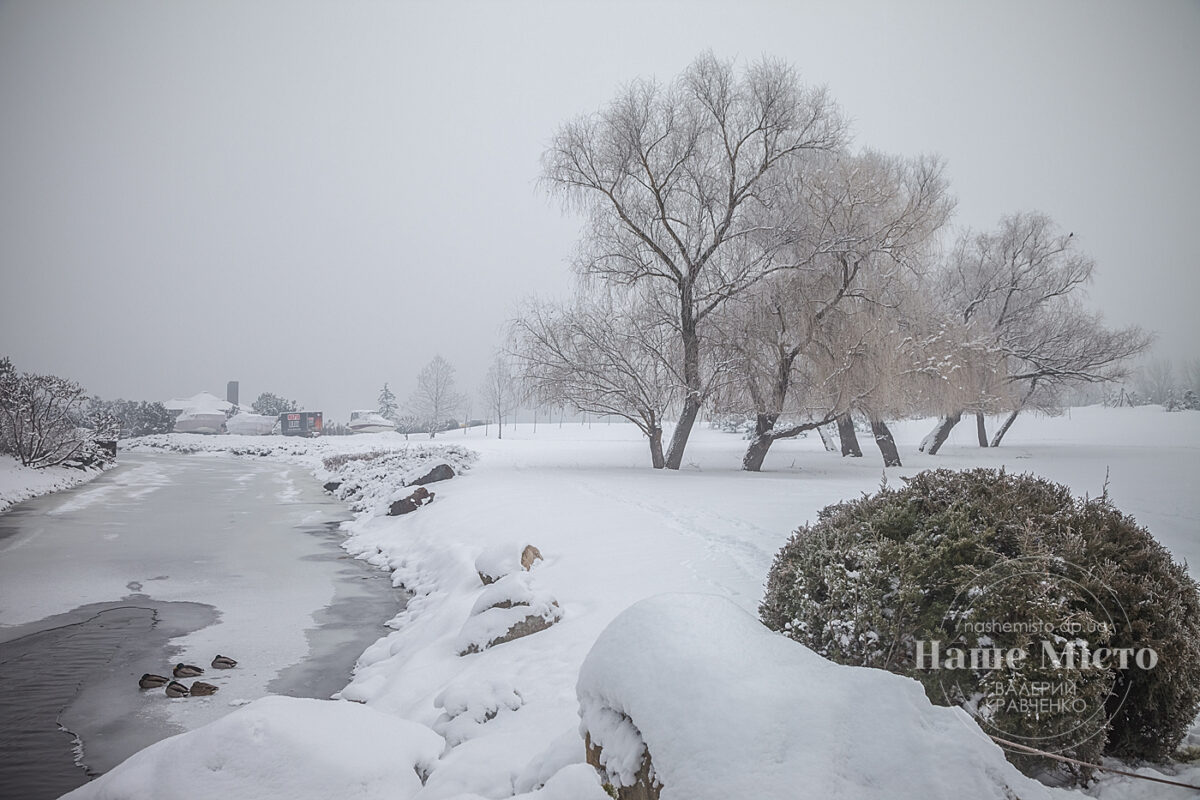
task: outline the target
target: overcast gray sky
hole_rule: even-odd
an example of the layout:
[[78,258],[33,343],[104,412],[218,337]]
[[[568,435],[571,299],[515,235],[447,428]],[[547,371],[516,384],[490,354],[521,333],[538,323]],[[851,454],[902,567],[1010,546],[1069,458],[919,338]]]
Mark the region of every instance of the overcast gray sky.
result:
[[539,155],[559,123],[604,104],[622,84],[638,75],[672,79],[703,49],[744,60],[772,54],[792,63],[806,80],[826,84],[854,124],[856,143],[902,154],[938,152],[947,159],[961,226],[990,227],[1006,212],[1034,208],[1051,214],[1099,263],[1091,298],[1113,324],[1142,324],[1160,332],[1159,354],[1176,359],[1200,355],[1200,268],[1194,245],[1200,220],[1200,2],[863,3],[465,2],[418,3],[74,2],[0,0],[0,348],[20,369],[61,374],[108,398],[166,399],[241,381],[243,400],[271,390],[344,421],[351,407],[372,407],[384,380],[405,398],[420,367],[438,351],[458,367],[460,388],[475,391],[495,346],[499,328],[526,295],[564,293],[577,224],[536,189]]

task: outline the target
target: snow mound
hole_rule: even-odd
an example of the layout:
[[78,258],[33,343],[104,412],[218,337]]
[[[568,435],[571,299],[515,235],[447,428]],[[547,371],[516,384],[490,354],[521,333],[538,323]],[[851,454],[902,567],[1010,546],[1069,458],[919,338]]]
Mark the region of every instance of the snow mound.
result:
[[517,776],[514,782],[514,788],[517,794],[531,792],[547,784],[557,775],[584,769],[599,777],[594,769],[583,763],[585,759],[584,745],[579,736],[577,725],[565,730],[524,767]]
[[444,747],[441,737],[426,727],[353,703],[274,696],[260,699],[206,726],[162,741],[135,754],[112,771],[66,795],[73,800],[181,800],[195,798],[245,798],[291,800],[352,800],[413,798],[422,788],[421,776],[431,771]]
[[520,557],[521,547],[513,543],[504,543],[490,546],[476,558],[475,567],[481,578],[486,583],[491,583],[503,577],[520,569]]
[[482,589],[470,612],[473,617],[492,608],[508,608],[516,606],[523,606],[538,613],[542,613],[557,605],[554,597],[549,593],[534,586],[533,576],[529,572],[519,571],[507,575]]
[[460,682],[447,687],[435,698],[434,705],[445,712],[434,722],[433,729],[444,736],[449,747],[454,747],[471,738],[479,728],[496,717],[502,710],[517,711],[524,703],[524,698],[518,690],[507,682],[491,680],[477,683],[472,681]]
[[[530,792],[524,792],[511,796],[508,800],[611,800],[611,795],[605,792],[595,771],[585,764],[574,764],[559,771],[540,788]],[[452,795],[445,800],[489,800],[481,795],[473,793]]]
[[613,785],[629,786],[649,753],[651,776],[662,785],[661,800],[723,800],[734,797],[891,799],[897,797],[1047,800],[1072,795],[1051,789],[1021,775],[963,711],[931,705],[918,682],[879,670],[841,666],[770,630],[724,597],[672,593],[642,600],[620,614],[600,635],[582,665],[577,685],[582,734],[601,749],[600,759]]

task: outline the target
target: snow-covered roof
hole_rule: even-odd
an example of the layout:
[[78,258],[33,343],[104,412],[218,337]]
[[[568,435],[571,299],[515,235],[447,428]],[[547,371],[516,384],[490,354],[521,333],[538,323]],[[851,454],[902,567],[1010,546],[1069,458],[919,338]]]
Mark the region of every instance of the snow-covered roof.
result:
[[225,413],[232,408],[233,404],[210,393],[202,391],[188,398],[179,398],[168,400],[163,403],[164,407],[171,411],[178,411],[188,414],[206,414]]

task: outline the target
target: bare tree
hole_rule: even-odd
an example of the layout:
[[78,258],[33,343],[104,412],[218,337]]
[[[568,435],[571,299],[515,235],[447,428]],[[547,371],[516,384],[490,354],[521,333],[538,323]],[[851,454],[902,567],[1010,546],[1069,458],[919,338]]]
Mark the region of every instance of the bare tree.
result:
[[[73,381],[49,375],[16,372],[5,358],[0,365],[0,438],[4,450],[12,453],[26,466],[41,468],[79,461],[94,443],[94,436],[79,425],[83,420],[83,404],[86,399],[83,388]],[[112,425],[106,423],[103,435],[113,437]]]
[[1196,395],[1200,395],[1200,358],[1193,358],[1184,363],[1184,390],[1191,391]]
[[916,404],[924,377],[914,366],[917,360],[910,306],[918,296],[903,280],[893,280],[846,304],[838,315],[831,320],[814,360],[827,398],[824,403],[836,411],[844,455],[861,456],[851,417],[856,414],[866,418],[886,466],[901,466],[901,458],[886,420],[908,416]]
[[1166,406],[1177,392],[1178,384],[1172,362],[1166,359],[1157,358],[1149,361],[1136,370],[1134,382],[1136,390],[1144,402]]
[[511,367],[507,357],[502,354],[496,356],[488,370],[480,390],[480,395],[488,414],[494,415],[498,428],[498,439],[502,439],[504,420],[516,403],[517,391]]
[[582,275],[616,286],[650,285],[659,308],[669,313],[677,341],[678,371],[686,391],[665,461],[667,468],[678,469],[692,428],[714,379],[706,373],[702,354],[707,318],[721,306],[773,272],[792,266],[781,250],[788,240],[774,218],[781,207],[776,203],[791,163],[815,152],[841,146],[845,125],[824,90],[801,86],[793,70],[781,63],[764,59],[736,75],[732,64],[704,54],[677,79],[666,87],[647,80],[634,81],[604,109],[561,126],[543,157],[543,184],[566,205],[584,210],[589,218],[575,264]]
[[662,444],[664,416],[684,390],[681,377],[675,370],[677,340],[672,329],[662,323],[647,306],[618,297],[630,304],[623,306],[617,302],[581,302],[568,308],[533,303],[514,324],[511,349],[519,379],[537,401],[550,405],[569,406],[580,412],[621,417],[633,423],[648,438],[653,468],[660,469],[666,465]]
[[[724,323],[721,344],[736,354],[740,381],[756,419],[756,430],[743,462],[743,469],[758,471],[772,442],[830,422],[847,410],[848,393],[798,423],[776,425],[788,406],[795,380],[806,373],[804,355],[844,345],[830,334],[839,327],[834,319],[848,307],[886,303],[893,287],[921,269],[933,235],[952,210],[940,161],[930,158],[904,160],[869,151],[857,156],[842,153],[813,158],[795,178],[788,199],[793,208],[789,244],[785,251],[796,266],[771,275],[741,297],[728,302],[719,318]],[[828,362],[825,354],[813,357]]]
[[1124,379],[1129,373],[1127,362],[1149,349],[1153,336],[1136,327],[1112,330],[1105,327],[1099,314],[1084,311],[1070,298],[1058,302],[1053,313],[1047,314],[1035,325],[1014,334],[1005,341],[1009,383],[1021,389],[1020,399],[991,440],[990,447],[997,447],[1019,414],[1027,407],[1053,413],[1061,408],[1061,391],[1074,383],[1098,383]]
[[913,344],[913,370],[924,378],[914,410],[923,414],[940,414],[939,422],[921,442],[919,450],[936,454],[965,413],[975,413],[977,438],[981,447],[988,447],[984,415],[1014,407],[1012,386],[1006,379],[1003,351],[998,347],[991,332],[981,333],[979,328],[963,323],[957,314],[947,313],[945,309],[931,306],[918,328]]
[[[1126,375],[1125,362],[1145,350],[1152,338],[1136,327],[1113,330],[1105,329],[1098,315],[1084,312],[1073,295],[1090,281],[1095,262],[1075,249],[1073,233],[1061,234],[1048,216],[1033,212],[1005,216],[996,232],[962,235],[938,277],[944,300],[972,336],[987,338],[997,356],[997,369],[1003,381],[1011,385],[1017,399],[1010,408],[1010,417],[989,444],[996,447],[1021,410],[1033,406],[1049,410],[1055,406],[1062,386],[1080,382],[1100,382],[1118,379]],[[944,418],[922,447],[935,454],[962,412]]]
[[455,391],[454,369],[442,356],[436,355],[418,374],[417,385],[409,400],[408,406],[411,413],[428,431],[431,439],[435,437],[439,429],[443,429],[448,417],[461,403],[462,397]]

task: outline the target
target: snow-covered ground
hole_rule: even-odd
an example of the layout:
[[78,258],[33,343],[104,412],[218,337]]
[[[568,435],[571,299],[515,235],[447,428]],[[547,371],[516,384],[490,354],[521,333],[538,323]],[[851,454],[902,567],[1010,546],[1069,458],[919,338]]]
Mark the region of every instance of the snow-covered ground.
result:
[[[425,783],[348,790],[344,796],[438,798],[507,797],[536,790],[538,800],[606,798],[584,760],[577,686],[585,659],[606,627],[637,602],[665,593],[713,594],[754,615],[773,556],[792,531],[829,503],[877,488],[885,473],[868,435],[861,440],[867,457],[849,460],[823,450],[817,437],[775,444],[760,475],[738,470],[745,442],[735,435],[697,429],[680,472],[651,471],[645,442],[630,425],[595,423],[506,427],[503,441],[484,437],[481,429],[441,436],[435,444],[463,445],[479,453],[478,463],[462,477],[430,485],[437,499],[406,517],[380,516],[385,504],[405,494],[392,474],[375,474],[344,546],[353,554],[393,571],[394,580],[415,594],[405,610],[389,624],[396,630],[363,653],[354,679],[340,696],[419,726],[411,737],[396,733],[398,758],[421,774]],[[932,467],[1003,466],[1065,482],[1078,494],[1108,492],[1117,506],[1136,517],[1197,574],[1200,558],[1200,499],[1194,489],[1200,470],[1200,414],[1087,407],[1058,418],[1021,417],[1001,448],[984,450],[974,445],[974,425],[964,422],[936,458],[915,452],[931,421],[904,422],[893,427],[906,467],[885,470],[889,481]],[[855,789],[856,761],[886,753],[896,764],[933,757],[925,747],[932,710],[910,692],[886,701],[911,706],[911,729],[891,724],[881,750],[863,697],[838,684],[828,691],[786,695],[797,702],[822,703],[820,708],[799,708],[778,731],[779,748],[761,758],[795,766],[785,777],[802,793],[806,781],[853,798]],[[208,728],[187,734],[193,756],[207,764],[184,793],[167,790],[178,745],[169,740],[78,791],[78,797],[131,797],[129,786],[145,786],[144,797],[202,796],[205,787],[228,792],[241,781],[271,781],[268,768],[255,772],[220,745],[230,733]],[[179,449],[239,451],[306,463],[321,481],[346,477],[349,466],[327,469],[321,458],[373,448],[417,447],[395,433],[297,442],[231,437],[161,436],[153,444]],[[269,733],[281,725],[243,716],[226,724],[264,749],[264,765],[282,756],[304,761],[324,745]],[[819,760],[789,758],[805,724],[826,725],[830,719],[845,720],[829,732],[828,759],[842,762],[833,783]],[[1107,798],[1192,797],[1188,791],[1106,775],[1087,792]],[[995,758],[995,747],[979,739],[967,757],[992,788],[1026,786],[1017,773]],[[688,685],[691,665],[662,686],[677,686],[680,729],[702,723],[703,715],[690,713],[713,688]],[[553,625],[530,636],[486,647],[527,609]],[[945,796],[974,796],[979,773],[948,770]],[[900,771],[887,791],[894,797],[935,797]],[[709,633],[717,649],[759,640],[715,626]],[[757,686],[754,672],[775,676],[776,668],[749,660],[735,693]],[[422,763],[421,741],[429,729],[444,738],[436,763]],[[253,704],[238,715],[300,715],[299,707]],[[516,563],[524,547],[533,544],[543,556],[526,575]],[[478,573],[508,570],[511,576],[485,588]],[[735,711],[762,707],[762,696],[722,705]],[[659,670],[672,673],[671,652],[657,646]],[[1177,780],[1200,783],[1200,767],[1180,770]],[[729,765],[726,776],[756,771],[755,762]],[[816,669],[811,679],[838,682],[841,672]],[[371,474],[365,462],[350,462],[358,479]],[[662,797],[698,797],[667,785]],[[648,654],[630,653],[646,671]],[[317,797],[301,788],[288,797]],[[344,725],[344,736],[356,736],[354,724]],[[620,667],[611,650],[604,660]]]
[[0,454],[0,512],[17,503],[36,497],[76,486],[91,480],[103,472],[97,469],[79,469],[61,466],[39,469],[23,466],[18,459],[6,454]]

